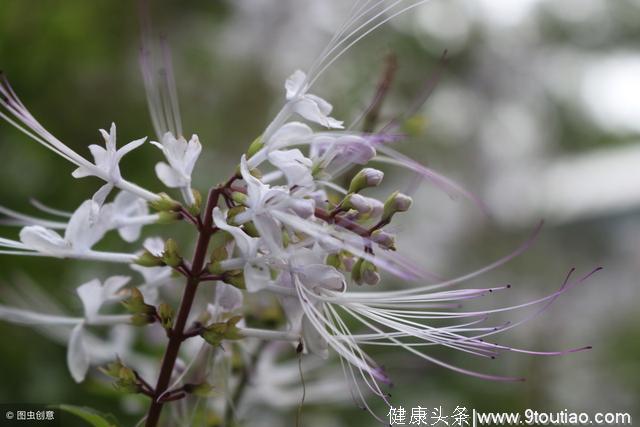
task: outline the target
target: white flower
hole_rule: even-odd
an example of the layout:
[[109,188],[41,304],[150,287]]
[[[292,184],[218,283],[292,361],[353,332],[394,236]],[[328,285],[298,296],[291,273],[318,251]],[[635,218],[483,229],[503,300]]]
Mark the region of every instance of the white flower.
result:
[[305,404],[325,404],[329,403],[340,404],[351,401],[350,391],[343,385],[343,379],[339,371],[332,371],[323,360],[316,358],[306,358],[301,361],[305,380],[304,388],[300,381],[300,368],[296,360],[281,360],[283,355],[290,349],[285,343],[271,342],[264,349],[252,377],[252,387],[247,390],[247,404],[242,406],[251,408],[253,404],[267,404],[272,407],[285,409],[298,406],[300,402],[300,396],[305,392]]
[[328,116],[332,110],[332,106],[325,100],[315,95],[306,93],[309,88],[306,79],[306,75],[302,70],[297,70],[285,81],[286,98],[293,111],[308,120],[322,125],[328,128],[335,128],[339,129],[343,128],[343,122]]
[[111,227],[111,213],[109,207],[101,206],[93,200],[86,200],[72,215],[65,227],[64,237],[52,230],[42,225],[30,225],[22,228],[20,232],[20,242],[13,241],[8,239],[0,239],[0,247],[12,249],[0,252],[18,255],[41,255],[62,258],[90,259],[113,262],[133,263],[137,257],[133,254],[104,252],[91,250],[93,246],[100,240]]
[[151,143],[161,149],[168,163],[162,162],[157,163],[155,169],[157,175],[164,185],[170,188],[178,188],[182,189],[187,201],[193,204],[194,202],[190,189],[191,185],[191,176],[196,163],[202,149],[198,136],[194,134],[188,142],[180,135],[177,139],[171,132],[165,132],[160,143],[151,140]]
[[299,149],[283,150],[272,151],[268,156],[268,161],[282,172],[286,178],[290,188],[295,187],[310,188],[314,188],[314,180],[311,173],[312,161],[303,155]]
[[120,299],[118,292],[129,282],[131,278],[127,276],[111,276],[103,283],[96,279],[90,281],[78,287],[76,291],[83,304],[85,317],[88,321],[92,321],[96,319],[100,308],[106,302]]
[[298,287],[303,287],[311,292],[320,294],[322,289],[338,292],[343,292],[347,286],[343,274],[333,267],[324,264],[322,251],[316,246],[315,250],[304,248],[295,248],[290,255],[287,268],[282,271],[278,279],[278,285],[284,288],[295,290],[295,296],[277,295],[286,314],[290,331],[301,334],[306,350],[324,358],[328,357],[327,341],[317,330],[310,325],[304,314],[303,304],[315,305],[316,301],[310,301],[299,291]]
[[330,174],[335,176],[347,168],[356,164],[361,165],[366,164],[376,156],[376,149],[368,140],[358,135],[350,134],[347,133],[343,135],[335,135],[319,134],[314,137],[311,145],[310,156],[313,160],[314,164],[323,169],[331,168]]
[[[241,228],[229,225],[226,221],[223,214],[218,207],[213,210],[213,217],[215,225],[219,228],[231,234],[235,241],[236,246],[242,257],[242,262],[241,267],[243,268],[246,287],[248,292],[256,292],[267,286],[270,281],[270,272],[265,263],[265,259],[260,256],[258,252],[260,239],[248,236]],[[223,260],[223,266],[225,265]]]
[[[113,202],[104,204],[97,202],[95,196],[92,199],[94,208],[99,211],[100,222],[107,230],[116,229],[123,240],[132,242],[138,239],[143,226],[157,222],[160,214],[149,214],[149,209],[145,200],[134,194],[127,191],[121,191],[115,198]],[[28,215],[0,206],[0,213],[8,216],[10,220],[3,221],[4,224],[22,226],[37,225],[52,230],[61,229],[66,230],[69,226],[69,222],[48,220]],[[58,216],[73,217],[72,213],[58,212]]]
[[123,240],[127,242],[135,242],[140,236],[142,227],[147,224],[155,223],[159,218],[158,214],[149,215],[149,210],[147,202],[134,194],[126,191],[120,191],[110,206],[111,211],[110,228],[117,229],[118,233]]
[[131,315],[99,315],[98,310],[103,303],[117,298],[116,293],[128,282],[129,277],[115,276],[106,280],[103,285],[96,279],[79,286],[77,292],[83,304],[85,317],[71,317],[43,313],[0,305],[0,319],[14,323],[27,325],[40,326],[48,328],[57,327],[73,327],[68,337],[67,358],[68,368],[75,382],[82,382],[89,368],[92,358],[95,349],[90,346],[87,341],[96,341],[87,333],[86,326],[97,325],[107,325],[111,326],[130,322]]
[[89,167],[82,165],[75,170],[72,175],[76,178],[80,178],[90,176],[96,176],[101,178],[113,185],[117,185],[121,182],[122,178],[119,167],[119,163],[124,156],[128,153],[142,145],[145,141],[146,137],[131,142],[119,149],[116,148],[116,125],[112,122],[109,134],[103,129],[99,130],[105,142],[105,148],[94,144],[90,145],[89,149],[94,159],[94,167]]
[[52,256],[63,257],[71,253],[81,253],[89,251],[93,245],[101,239],[108,230],[108,219],[99,205],[92,200],[85,200],[74,213],[70,219],[65,230],[64,238],[54,231],[38,225],[24,227],[20,233],[20,239],[28,248]]

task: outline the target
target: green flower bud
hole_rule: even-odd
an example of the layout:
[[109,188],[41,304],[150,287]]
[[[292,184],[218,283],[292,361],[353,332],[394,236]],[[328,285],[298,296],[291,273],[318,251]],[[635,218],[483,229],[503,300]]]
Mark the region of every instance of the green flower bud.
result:
[[186,393],[192,394],[196,396],[203,397],[211,397],[214,387],[205,382],[200,384],[186,384],[182,387]]
[[354,177],[351,181],[349,189],[349,193],[356,193],[366,188],[378,186],[382,181],[384,174],[383,172],[376,169],[370,168],[364,168],[354,176]]
[[247,151],[247,159],[249,159],[265,146],[262,140],[262,135],[260,135],[251,143]]
[[340,255],[337,253],[332,253],[327,256],[325,262],[327,265],[332,266],[337,269],[339,270],[344,268]]
[[236,206],[228,210],[227,215],[227,222],[231,225],[237,225],[239,224],[235,224],[234,219],[238,214],[243,212],[247,209],[243,206]]
[[188,210],[192,215],[197,216],[200,214],[202,203],[202,197],[201,193],[197,190],[195,189],[191,189],[191,191],[193,195],[195,201],[194,204],[187,207]]
[[160,212],[167,211],[172,211],[177,210],[181,207],[180,203],[174,200],[168,195],[165,193],[158,193],[159,198],[150,202],[149,203],[150,207],[155,210]]
[[224,322],[220,322],[214,323],[204,328],[201,334],[202,338],[210,344],[215,347],[219,346],[224,340],[237,340],[243,338],[242,334],[236,325],[242,318],[242,316],[235,316]]
[[161,324],[164,329],[172,329],[173,325],[174,315],[174,311],[172,307],[165,303],[161,303],[158,307],[158,315],[160,318]]
[[144,252],[133,262],[144,267],[150,267],[163,266],[164,264],[163,260],[159,257],[152,254],[148,251],[144,249]]
[[241,270],[240,272],[234,271],[226,271],[223,276],[223,280],[224,282],[242,290],[246,289],[246,285],[244,275]]
[[[144,298],[142,294],[138,288],[132,288],[128,291],[130,292],[130,296],[122,302],[122,305],[131,313],[135,315],[139,314],[153,317],[156,312],[156,308],[152,306],[145,303]],[[141,317],[137,321],[143,320]]]
[[366,260],[361,263],[360,270],[360,275],[363,282],[369,285],[374,285],[378,284],[380,280],[380,276],[378,272],[377,266],[376,266],[371,262]]
[[159,217],[156,223],[165,225],[166,224],[170,224],[175,222],[181,219],[181,215],[179,212],[169,211],[163,211],[158,213]]
[[384,209],[382,217],[383,220],[389,220],[395,213],[400,212],[405,212],[411,207],[412,201],[411,197],[397,191],[390,195],[388,199],[384,202]]
[[182,263],[182,257],[180,256],[178,247],[176,242],[172,239],[166,239],[165,246],[162,259],[165,264],[174,268],[178,266]]
[[132,315],[130,321],[133,326],[141,327],[144,326],[154,323],[156,319],[155,318],[154,316],[146,313],[137,313]]
[[117,360],[109,363],[104,366],[98,368],[102,373],[110,377],[115,378],[119,378],[120,372],[121,369],[125,367],[119,359]]
[[118,381],[114,384],[114,386],[115,390],[122,393],[135,394],[140,392],[141,390],[141,386],[136,383],[129,383]]
[[393,235],[386,232],[380,229],[374,231],[371,235],[371,240],[381,246],[382,248],[390,250],[395,250],[395,238]]
[[247,199],[248,201],[248,196],[245,194],[241,192],[232,192],[231,196],[232,200],[238,204],[242,205],[246,205]]
[[125,393],[138,393],[141,391],[141,387],[138,383],[138,381],[134,371],[124,365],[120,370],[117,381],[114,383],[114,387],[117,391]]
[[353,282],[359,285],[363,284],[362,283],[362,278],[361,267],[365,259],[359,258],[353,266],[351,272],[351,278]]
[[342,207],[348,209],[353,209],[363,214],[370,213],[373,207],[367,198],[356,193],[352,193],[347,195],[344,199],[341,204]]
[[260,235],[258,231],[253,222],[248,222],[242,225],[242,227],[246,234],[247,234],[252,237],[259,237]]
[[218,261],[213,261],[215,262],[211,262],[208,266],[207,269],[211,274],[216,275],[221,275],[225,272],[222,268],[221,263]]

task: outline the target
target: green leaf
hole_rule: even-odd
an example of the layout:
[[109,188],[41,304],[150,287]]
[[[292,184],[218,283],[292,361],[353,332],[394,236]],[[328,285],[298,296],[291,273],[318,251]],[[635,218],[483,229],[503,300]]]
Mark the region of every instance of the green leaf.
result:
[[91,408],[71,405],[63,405],[54,406],[54,407],[66,412],[70,413],[84,420],[92,426],[95,427],[117,427],[118,425],[114,420],[112,415],[105,415]]

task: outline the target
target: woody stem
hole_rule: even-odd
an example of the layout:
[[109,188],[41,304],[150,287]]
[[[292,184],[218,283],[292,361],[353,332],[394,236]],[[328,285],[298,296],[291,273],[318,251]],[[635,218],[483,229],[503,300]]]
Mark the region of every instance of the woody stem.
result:
[[187,279],[180,307],[177,315],[175,325],[171,332],[162,363],[152,402],[147,415],[145,427],[156,427],[158,423],[164,403],[161,399],[169,385],[179,351],[182,343],[185,339],[184,330],[201,278],[201,273],[205,263],[209,242],[215,231],[213,225],[212,212],[217,204],[222,187],[217,187],[210,190],[204,214],[202,225],[199,229],[199,233],[191,265],[190,274]]

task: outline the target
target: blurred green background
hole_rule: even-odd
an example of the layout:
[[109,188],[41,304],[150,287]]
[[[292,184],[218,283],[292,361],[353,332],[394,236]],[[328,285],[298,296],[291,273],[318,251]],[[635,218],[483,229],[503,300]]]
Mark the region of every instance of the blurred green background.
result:
[[[449,199],[426,183],[415,195],[416,207],[399,231],[406,251],[442,275],[462,274],[486,264],[515,248],[541,217],[548,220],[540,239],[524,256],[472,283],[476,286],[506,282],[515,285],[511,292],[483,304],[519,302],[538,297],[558,287],[571,266],[583,274],[600,265],[606,269],[561,299],[546,315],[499,338],[499,343],[546,351],[593,344],[592,351],[555,358],[508,354],[490,363],[443,349],[434,353],[453,363],[494,373],[527,376],[526,383],[508,384],[486,382],[434,367],[399,351],[379,355],[394,379],[393,403],[408,408],[415,406],[505,411],[529,408],[545,411],[629,412],[640,417],[640,289],[640,178],[637,153],[640,128],[639,1],[590,0],[464,1],[434,0],[388,24],[362,42],[326,73],[313,91],[334,103],[336,117],[350,121],[368,104],[388,52],[396,53],[400,69],[382,115],[389,119],[407,107],[445,49],[449,49],[449,63],[433,96],[419,113],[421,131],[399,146],[400,150],[456,179],[488,202],[492,219],[484,219],[469,202]],[[197,132],[206,149],[195,171],[195,186],[202,191],[226,177],[249,142],[259,135],[283,100],[282,82],[294,69],[308,67],[345,15],[346,4],[336,1],[228,1],[154,2],[153,17],[157,30],[166,35],[172,48],[185,133]],[[0,64],[19,96],[46,128],[79,153],[88,155],[87,145],[98,142],[98,129],[117,123],[120,143],[152,134],[138,63],[138,15],[134,2],[3,0],[0,5]],[[0,323],[0,402],[68,403],[86,405],[115,414],[128,426],[137,418],[110,388],[93,379],[76,386],[66,370],[65,349],[26,328]],[[32,197],[58,209],[72,210],[95,191],[98,181],[71,178],[72,166],[4,123],[0,128],[0,204],[14,209],[35,213],[28,201]],[[0,258],[0,299],[28,278],[71,310],[79,309],[73,290],[86,279],[123,270],[110,266],[4,256]],[[153,190],[162,190],[152,171],[161,154],[148,146],[129,155],[122,166],[127,178]],[[348,402],[344,406],[308,408],[305,425],[375,425]],[[401,187],[411,182],[410,175],[388,175],[387,181]],[[128,248],[115,238],[105,243],[114,250]],[[2,236],[15,237],[17,230],[2,226]],[[292,413],[282,415],[285,425],[292,425]]]

